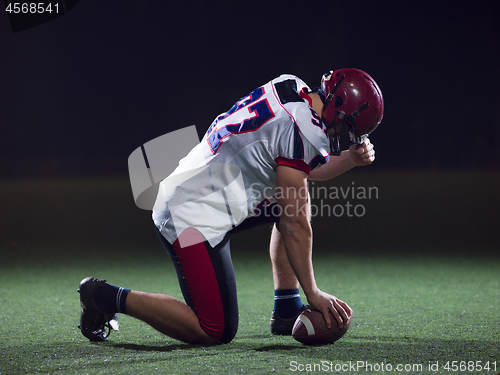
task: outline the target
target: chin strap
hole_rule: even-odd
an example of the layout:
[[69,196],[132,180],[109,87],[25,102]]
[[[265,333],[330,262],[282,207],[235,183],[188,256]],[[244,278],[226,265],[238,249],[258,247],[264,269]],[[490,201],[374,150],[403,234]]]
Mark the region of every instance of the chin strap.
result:
[[367,108],[368,108],[369,104],[369,102],[366,102],[357,110],[352,113],[351,116],[354,119],[358,117],[361,112]]
[[[358,127],[357,126],[355,120],[360,114],[364,110],[368,108],[370,102],[366,101],[360,108],[348,115],[338,110],[337,111],[331,124],[327,123],[322,116],[321,120],[326,125],[327,129],[332,128],[334,129],[334,133],[330,138],[331,155],[337,156],[341,154],[342,149],[341,148],[339,136],[346,133],[349,133],[351,142],[354,144],[362,144],[365,138],[364,136],[360,136]],[[323,113],[325,113],[326,108],[333,100],[336,92],[344,80],[346,75],[343,75],[336,84],[333,89],[324,100]],[[335,120],[342,113],[344,117],[341,123],[336,124]],[[336,127],[341,124],[341,130],[337,133]]]
[[[344,80],[346,75],[343,75],[336,84],[331,92],[325,97],[324,102],[322,114],[325,113],[326,109],[333,99],[336,92]],[[340,142],[337,138],[337,133],[334,127],[335,132],[333,136],[330,137],[330,143],[331,155],[337,156],[341,154]],[[323,114],[321,119],[327,128],[331,128],[335,122],[333,120],[332,124],[328,124],[324,119]]]
[[[334,134],[330,137],[330,141],[331,155],[337,156],[341,154],[342,149],[341,148],[339,136],[343,134],[349,133],[351,144],[362,144],[367,137],[367,135],[360,135],[358,127],[355,120],[360,114],[364,110],[369,107],[369,102],[365,102],[360,108],[356,110],[350,115],[346,115],[345,113],[338,111],[336,113],[333,120],[332,125],[327,126],[327,128],[334,128]],[[342,113],[344,115],[342,122],[336,124],[335,122],[336,118]],[[337,132],[336,127],[341,125],[341,129],[340,132]]]

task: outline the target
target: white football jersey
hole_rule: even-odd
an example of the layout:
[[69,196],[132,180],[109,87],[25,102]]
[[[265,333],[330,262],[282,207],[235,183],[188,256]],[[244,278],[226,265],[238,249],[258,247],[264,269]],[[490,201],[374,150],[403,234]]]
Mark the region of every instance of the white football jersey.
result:
[[161,182],[153,211],[153,219],[160,232],[172,244],[186,228],[197,228],[213,248],[223,239],[227,232],[245,220],[259,212],[257,207],[275,202],[276,186],[276,170],[278,165],[286,165],[308,172],[329,159],[330,147],[325,127],[311,105],[308,94],[310,90],[303,81],[292,75],[282,75],[255,90],[238,101],[229,111],[218,116],[208,129],[202,141],[183,158],[172,174]]

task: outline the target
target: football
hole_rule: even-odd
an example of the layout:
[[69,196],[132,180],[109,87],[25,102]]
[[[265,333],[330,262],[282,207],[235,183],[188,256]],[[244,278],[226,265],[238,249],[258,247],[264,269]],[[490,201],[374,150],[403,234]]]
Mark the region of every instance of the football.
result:
[[314,345],[331,344],[340,339],[348,330],[352,321],[352,315],[347,323],[340,330],[336,321],[330,311],[331,327],[332,328],[328,329],[322,313],[316,310],[307,309],[299,315],[293,326],[292,337],[296,340],[306,345]]

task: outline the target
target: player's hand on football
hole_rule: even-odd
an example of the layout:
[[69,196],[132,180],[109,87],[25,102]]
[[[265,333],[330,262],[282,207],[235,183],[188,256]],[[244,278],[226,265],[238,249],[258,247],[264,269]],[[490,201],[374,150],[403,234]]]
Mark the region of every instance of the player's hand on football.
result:
[[338,324],[339,328],[342,328],[347,323],[349,319],[352,315],[352,309],[343,301],[339,299],[332,295],[323,292],[318,289],[318,293],[310,297],[308,295],[308,302],[311,308],[322,312],[326,322],[328,328],[331,328],[331,324],[332,324],[329,312],[333,315]]
[[356,167],[357,166],[365,166],[371,164],[375,159],[375,151],[373,145],[367,137],[364,142],[360,145],[354,144],[350,146],[349,151],[349,156]]

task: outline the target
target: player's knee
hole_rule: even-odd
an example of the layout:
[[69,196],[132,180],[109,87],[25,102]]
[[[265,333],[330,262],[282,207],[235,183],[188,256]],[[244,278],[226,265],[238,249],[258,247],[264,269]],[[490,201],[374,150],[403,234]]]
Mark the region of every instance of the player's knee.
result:
[[225,343],[226,344],[232,341],[236,335],[238,327],[237,328],[237,323],[232,325],[226,328],[221,338],[221,342]]
[[200,319],[200,323],[201,327],[205,332],[209,336],[221,343],[226,344],[232,341],[236,334],[238,327],[238,317],[233,316],[225,319],[223,318],[216,321],[209,321]]

